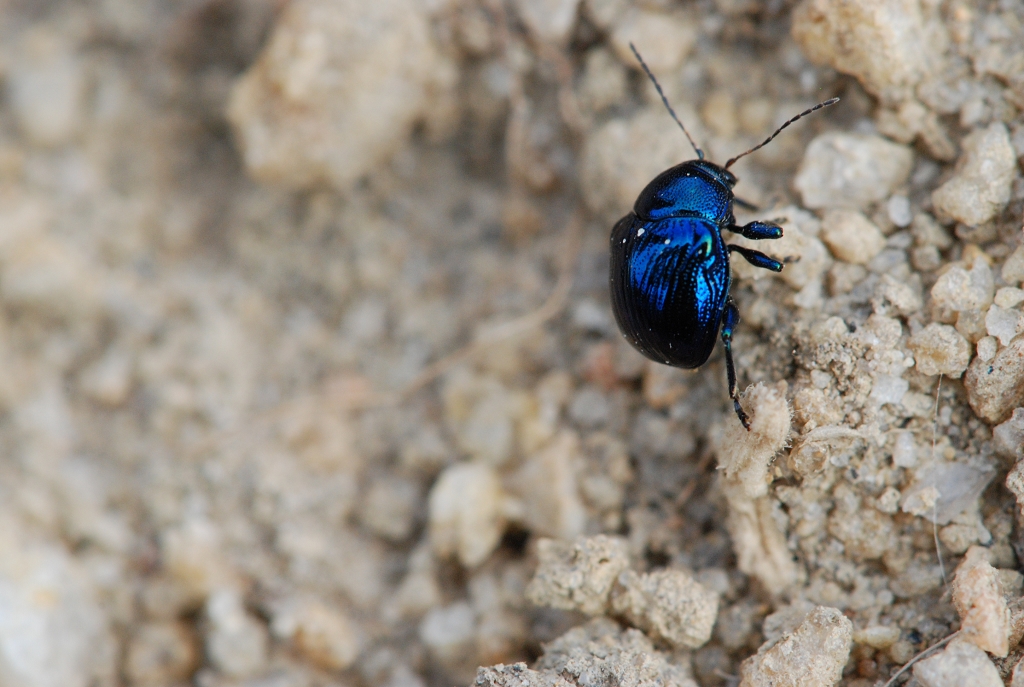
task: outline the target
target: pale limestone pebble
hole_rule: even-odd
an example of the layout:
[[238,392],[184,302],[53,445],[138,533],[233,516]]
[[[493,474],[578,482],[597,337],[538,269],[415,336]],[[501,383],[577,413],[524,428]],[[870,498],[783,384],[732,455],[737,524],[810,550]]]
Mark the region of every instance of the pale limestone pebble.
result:
[[1024,522],[1024,461],[1019,460],[1009,472],[1005,481],[1005,485],[1009,491],[1013,494],[1018,504],[1017,515],[1018,522]]
[[570,430],[562,430],[551,441],[526,459],[523,465],[510,480],[510,487],[520,496],[523,507],[518,515],[536,534],[570,540],[583,533],[587,522],[587,514],[580,491],[580,479],[584,464],[578,435]]
[[874,203],[884,200],[907,180],[913,164],[913,152],[907,147],[871,134],[829,132],[818,136],[808,145],[794,182],[796,189],[800,192],[805,206],[809,208],[836,208],[861,210]]
[[542,41],[556,45],[564,45],[568,40],[576,21],[577,11],[580,0],[517,0],[513,3],[518,14],[529,31],[534,37]]
[[[630,118],[616,118],[599,127],[594,128],[586,137],[580,159],[581,184],[584,200],[590,210],[602,216],[617,219],[631,211],[637,197],[650,180],[660,173],[684,160],[693,159],[694,151],[659,103],[645,108]],[[687,123],[691,135],[699,141],[702,135],[696,115],[686,104],[676,103],[677,114]]]
[[436,567],[429,544],[420,544],[407,558],[407,571],[382,614],[385,618],[396,622],[403,619],[418,618],[432,608],[441,604],[442,595],[436,572]]
[[577,89],[577,97],[582,107],[596,113],[601,112],[625,100],[628,86],[627,71],[608,49],[598,47],[587,52],[582,73]]
[[119,407],[127,401],[133,383],[134,365],[131,353],[118,347],[111,347],[101,358],[83,370],[80,377],[82,391],[94,401],[108,407]]
[[989,308],[985,317],[985,326],[988,334],[998,339],[1001,345],[1006,346],[1019,334],[1024,332],[1024,314],[1020,310],[1003,308],[994,304]]
[[208,598],[204,610],[207,623],[205,642],[205,653],[210,662],[223,674],[234,677],[249,677],[259,672],[266,666],[269,650],[269,635],[267,627],[246,610],[241,592],[236,588],[225,588],[214,591]]
[[938,565],[931,566],[912,564],[890,581],[890,589],[897,598],[914,598],[931,592],[943,585],[943,573]]
[[779,594],[797,582],[800,574],[788,545],[785,533],[779,524],[785,516],[781,512],[778,502],[765,496],[754,499],[747,497],[738,485],[727,486],[724,490],[729,506],[729,510],[725,524],[731,538],[737,559],[737,568],[742,572],[757,578],[770,594]]
[[985,527],[976,509],[969,509],[954,517],[952,523],[939,530],[938,538],[947,549],[955,555],[960,555],[976,544],[988,545],[992,543],[992,535]]
[[446,468],[434,483],[428,498],[428,517],[430,542],[436,555],[441,558],[456,556],[464,566],[473,568],[485,561],[498,544],[505,527],[508,504],[498,476],[490,467],[477,463],[460,463]]
[[922,461],[914,472],[914,483],[902,491],[901,508],[904,512],[927,519],[940,525],[947,525],[961,514],[975,507],[983,491],[995,476],[995,469],[987,463],[935,461]]
[[860,212],[845,210],[831,210],[822,219],[822,230],[820,236],[834,256],[838,259],[851,264],[866,264],[885,247],[886,240],[879,228]]
[[81,687],[117,684],[117,646],[110,627],[110,609],[100,605],[98,585],[82,562],[69,554],[63,545],[27,528],[25,524],[5,511],[0,511],[0,684],[31,687]]
[[669,13],[657,12],[644,9],[633,9],[623,14],[612,29],[610,37],[611,46],[623,64],[636,69],[640,68],[629,46],[631,42],[635,44],[651,71],[657,74],[667,74],[679,68],[696,43],[698,32],[697,26],[687,15],[677,12]]
[[393,542],[404,542],[411,535],[422,507],[423,494],[420,485],[411,479],[395,476],[388,476],[372,481],[358,509],[359,520],[371,533]]
[[920,311],[924,304],[919,279],[912,278],[908,281],[901,281],[889,274],[883,274],[876,287],[872,299],[873,310],[880,314],[889,314],[908,317]]
[[276,640],[291,642],[297,653],[312,664],[324,670],[333,671],[342,670],[352,665],[359,655],[361,648],[361,639],[354,622],[340,609],[318,598],[289,600],[272,606],[270,630]]
[[912,95],[914,87],[940,64],[946,41],[944,29],[935,13],[927,11],[918,0],[868,0],[852,3],[835,0],[805,0],[794,10],[791,33],[811,61],[831,66],[841,72],[855,76],[868,91],[888,102],[900,102]]
[[974,310],[983,311],[992,303],[995,291],[995,285],[991,269],[984,259],[976,258],[968,270],[963,264],[954,264],[941,274],[931,289],[931,296],[936,306],[958,312]]
[[750,431],[737,422],[729,422],[724,432],[716,443],[716,456],[727,480],[738,485],[745,496],[752,499],[766,495],[769,482],[768,469],[776,454],[784,448],[789,438],[792,413],[786,398],[787,386],[784,381],[772,386],[767,386],[762,383],[749,387],[740,395],[740,401],[750,418]]
[[971,349],[966,339],[953,327],[937,323],[932,323],[912,336],[908,342],[908,347],[913,353],[917,371],[927,375],[943,375],[958,379],[969,365]]
[[536,663],[535,669],[542,673],[564,676],[572,685],[587,685],[591,687],[647,687],[654,684],[663,687],[698,687],[690,675],[688,663],[682,664],[671,660],[669,656],[655,649],[650,639],[637,629],[623,629],[616,623],[606,618],[597,618],[583,626],[575,628],[544,646],[544,653]]
[[964,381],[971,407],[980,418],[990,424],[998,424],[1006,420],[1015,408],[1024,405],[1024,336],[1019,335],[1002,349],[989,361],[975,360],[968,369]]
[[6,71],[6,94],[17,124],[28,140],[35,145],[51,147],[71,143],[86,128],[89,83],[87,62],[70,37],[44,24],[40,24],[20,33],[20,40]]
[[974,687],[1003,687],[1003,682],[996,667],[984,652],[969,642],[954,640],[946,649],[915,664],[913,668],[913,676],[924,687],[963,687],[967,685]]
[[499,664],[489,667],[479,667],[473,684],[474,687],[574,687],[574,685],[559,675],[550,671],[540,672],[529,669],[525,663],[520,662],[512,665]]
[[861,500],[854,490],[845,483],[841,483],[833,492],[836,505],[828,521],[828,532],[843,543],[847,555],[858,561],[880,559],[892,546],[895,528],[891,517],[877,510],[861,507]]
[[582,11],[596,26],[606,31],[611,29],[619,20],[622,15],[630,6],[629,0],[583,0]]
[[[798,390],[793,396],[794,420],[801,426],[801,431],[806,433],[823,426],[834,425],[842,419],[842,410],[837,402],[822,390],[812,386]],[[794,453],[798,452],[796,447],[790,452],[789,459],[791,469],[797,470],[793,465]],[[797,471],[801,474],[810,474],[801,469]]]
[[187,681],[200,664],[200,654],[197,639],[189,626],[175,620],[138,625],[129,630],[124,662],[124,673],[131,683],[140,687],[155,687]]
[[1008,638],[1010,634],[1010,615],[1004,595],[998,571],[989,563],[987,549],[977,546],[971,546],[956,571],[952,585],[952,601],[961,619],[961,639],[995,656],[1005,657],[1009,651]]
[[889,219],[895,226],[902,228],[908,227],[912,222],[914,217],[909,199],[904,195],[897,194],[890,197],[886,203],[886,212]]
[[901,632],[900,627],[889,625],[872,625],[853,632],[852,639],[854,643],[861,644],[880,650],[887,650],[899,640]]
[[1008,419],[993,429],[993,444],[997,452],[1007,457],[1017,457],[1024,454],[1024,408],[1016,408]]
[[474,659],[476,654],[477,617],[471,605],[465,601],[458,601],[447,606],[435,608],[428,612],[419,625],[418,636],[435,660],[449,667],[464,664]]
[[837,684],[842,677],[842,673],[850,654],[853,631],[852,622],[837,609],[819,606],[810,612],[797,628],[774,643],[768,642],[759,649],[757,654],[745,660],[741,666],[741,676],[740,687],[808,687],[812,685],[825,687]]
[[79,322],[95,322],[104,312],[103,295],[109,284],[107,276],[70,243],[55,236],[50,230],[56,221],[44,198],[27,195],[16,197],[6,194],[0,198],[0,295],[5,303],[17,309],[48,317]]
[[458,448],[471,457],[494,467],[499,467],[511,458],[515,436],[515,421],[521,417],[527,406],[527,401],[523,394],[510,391],[497,378],[487,375],[474,375],[465,370],[458,370],[447,379],[443,391],[446,420],[455,435]]
[[160,534],[161,563],[168,576],[178,584],[191,602],[201,604],[213,590],[220,588],[230,588],[240,584],[240,577],[224,555],[222,534],[215,524],[204,518],[191,518],[180,524],[166,529]]
[[1013,308],[1024,302],[1024,289],[1013,287],[1002,287],[997,290],[993,302],[996,305],[1002,308]]
[[403,144],[416,122],[451,111],[446,100],[457,76],[454,66],[435,48],[425,7],[414,0],[390,0],[382,2],[303,0],[289,3],[275,24],[274,31],[256,62],[234,85],[227,110],[247,171],[260,181],[292,188],[307,188],[326,183],[343,190],[385,161]]
[[1017,247],[1015,251],[1006,259],[1001,269],[1001,276],[1004,281],[1010,284],[1024,284],[1024,245]]
[[642,575],[628,569],[620,574],[611,595],[611,609],[613,613],[624,618],[631,624],[643,630],[652,638],[664,640],[674,647],[694,649],[701,647],[709,640],[717,618],[719,601],[718,594],[705,588],[684,571],[676,569],[663,569]]
[[997,353],[999,346],[998,340],[992,336],[986,336],[977,340],[976,349],[978,359],[985,362],[990,361]]
[[893,447],[892,456],[894,466],[902,468],[912,468],[917,464],[918,456],[918,447],[912,432],[904,430],[897,432]]
[[956,317],[955,329],[971,343],[976,343],[989,334],[986,323],[987,311],[977,310],[965,310],[959,312]]
[[535,605],[570,610],[576,610],[589,615],[602,615],[607,608],[609,596],[617,578],[629,565],[627,542],[619,537],[597,535],[592,537],[581,537],[570,545],[551,539],[540,539],[536,545],[539,564],[536,572],[526,589],[526,598]]
[[949,218],[970,226],[977,226],[989,221],[999,214],[1010,200],[1013,182],[1017,172],[1017,162],[1005,124],[996,122],[984,129],[973,132],[962,140],[963,150],[954,176],[932,193],[932,202],[939,216]]

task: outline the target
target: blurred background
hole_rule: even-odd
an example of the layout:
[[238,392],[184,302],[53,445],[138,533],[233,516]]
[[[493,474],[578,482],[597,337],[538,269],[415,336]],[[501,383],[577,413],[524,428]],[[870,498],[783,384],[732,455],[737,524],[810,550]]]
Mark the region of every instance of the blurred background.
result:
[[[1024,328],[1015,291],[1024,273],[1021,234],[1024,70],[1019,2],[878,2],[881,14],[836,14],[835,3],[748,0],[0,0],[0,685],[12,687],[388,685],[392,687],[470,684],[477,666],[532,659],[585,616],[526,602],[538,538],[607,533],[625,536],[636,569],[681,568],[723,599],[712,642],[672,658],[702,685],[735,685],[740,663],[763,643],[763,618],[789,603],[824,603],[844,609],[857,626],[894,623],[903,644],[855,649],[844,684],[868,684],[959,625],[942,587],[932,521],[897,507],[919,454],[970,465],[967,504],[948,505],[945,572],[972,543],[997,549],[996,567],[1016,569],[1014,503],[1001,484],[1016,447],[992,442],[990,427],[1010,422],[1017,368],[1006,367],[1011,389],[978,412],[958,378],[975,355],[999,356]],[[788,117],[833,95],[843,103],[805,120],[735,167],[738,195],[786,218],[789,243],[768,253],[802,258],[785,279],[739,271],[733,290],[744,320],[734,342],[741,384],[786,382],[797,409],[794,438],[831,424],[859,429],[848,441],[804,441],[770,473],[783,486],[762,514],[800,562],[782,577],[738,561],[715,468],[732,416],[720,349],[699,372],[650,365],[620,337],[608,306],[608,231],[654,174],[694,155],[628,52],[634,40],[696,140],[719,163],[758,142]],[[975,192],[937,209],[931,193],[953,175],[963,136],[975,129],[996,137],[965,146],[996,165],[997,197],[972,216]],[[930,290],[948,263],[982,281],[980,301],[957,305]],[[830,511],[854,522],[861,503],[875,518],[867,532],[826,523]],[[935,321],[958,338],[910,340]],[[852,133],[825,141],[805,155],[812,138],[827,131]],[[1000,307],[994,330],[985,320],[989,307]]]

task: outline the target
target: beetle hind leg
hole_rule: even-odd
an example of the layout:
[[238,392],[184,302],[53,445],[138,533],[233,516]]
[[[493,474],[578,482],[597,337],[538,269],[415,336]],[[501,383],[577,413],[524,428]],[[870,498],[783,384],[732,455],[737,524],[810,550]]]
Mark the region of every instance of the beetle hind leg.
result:
[[785,264],[758,251],[731,244],[727,246],[730,253],[737,253],[743,257],[749,263],[757,267],[770,270],[774,272],[781,272]]
[[748,416],[741,407],[738,396],[735,370],[731,347],[732,336],[734,327],[739,321],[739,313],[732,299],[728,298],[725,305],[722,321],[721,336],[725,351],[729,395],[733,402],[735,412],[740,422],[746,430],[750,432],[750,424]]

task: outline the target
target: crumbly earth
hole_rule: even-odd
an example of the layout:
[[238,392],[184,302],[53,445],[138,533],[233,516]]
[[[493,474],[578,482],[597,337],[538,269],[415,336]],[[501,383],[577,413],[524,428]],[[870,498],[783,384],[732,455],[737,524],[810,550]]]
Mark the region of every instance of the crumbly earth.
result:
[[[203,687],[430,686],[501,684],[807,684],[793,650],[816,653],[815,680],[855,687],[882,685],[920,651],[966,626],[972,628],[897,679],[941,685],[967,655],[976,673],[1009,680],[1024,650],[1021,590],[1024,398],[1024,5],[1013,0],[798,0],[79,0],[3,0],[0,18],[0,684],[13,687],[199,685]],[[780,275],[735,264],[732,292],[742,316],[732,347],[757,436],[737,436],[720,345],[704,368],[687,372],[644,361],[618,333],[607,302],[608,232],[653,175],[694,154],[632,58],[631,40],[646,58],[694,139],[719,163],[761,141],[788,117],[834,95],[842,102],[803,120],[736,166],[738,195],[764,209],[737,211],[740,221],[781,218],[787,236],[756,247],[789,262]],[[593,604],[540,607],[526,600],[542,539],[571,563],[572,589],[600,590]],[[639,580],[684,579],[687,595],[647,585],[643,613],[605,611],[604,596]],[[588,579],[591,544],[594,535],[616,536],[615,578]],[[700,612],[702,632],[667,632],[654,621]]]

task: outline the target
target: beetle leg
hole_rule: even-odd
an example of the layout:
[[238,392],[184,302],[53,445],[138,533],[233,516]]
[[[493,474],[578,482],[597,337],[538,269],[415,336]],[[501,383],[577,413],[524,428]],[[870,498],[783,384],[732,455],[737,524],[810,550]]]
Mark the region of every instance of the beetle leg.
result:
[[760,252],[750,249],[735,245],[728,245],[727,247],[730,253],[738,253],[751,264],[758,267],[776,272],[781,272],[783,268],[783,263]]
[[726,228],[740,234],[746,238],[756,240],[781,238],[783,234],[783,229],[775,222],[753,221],[743,226],[731,225]]
[[737,205],[749,211],[755,212],[759,211],[758,206],[753,203],[749,202],[737,197],[733,197],[733,202]]
[[721,337],[725,350],[727,374],[729,394],[733,401],[734,409],[736,414],[744,428],[750,431],[750,425],[748,416],[741,407],[738,397],[735,371],[731,347],[733,329],[739,321],[739,314],[734,302],[730,296],[726,301],[722,319]]

